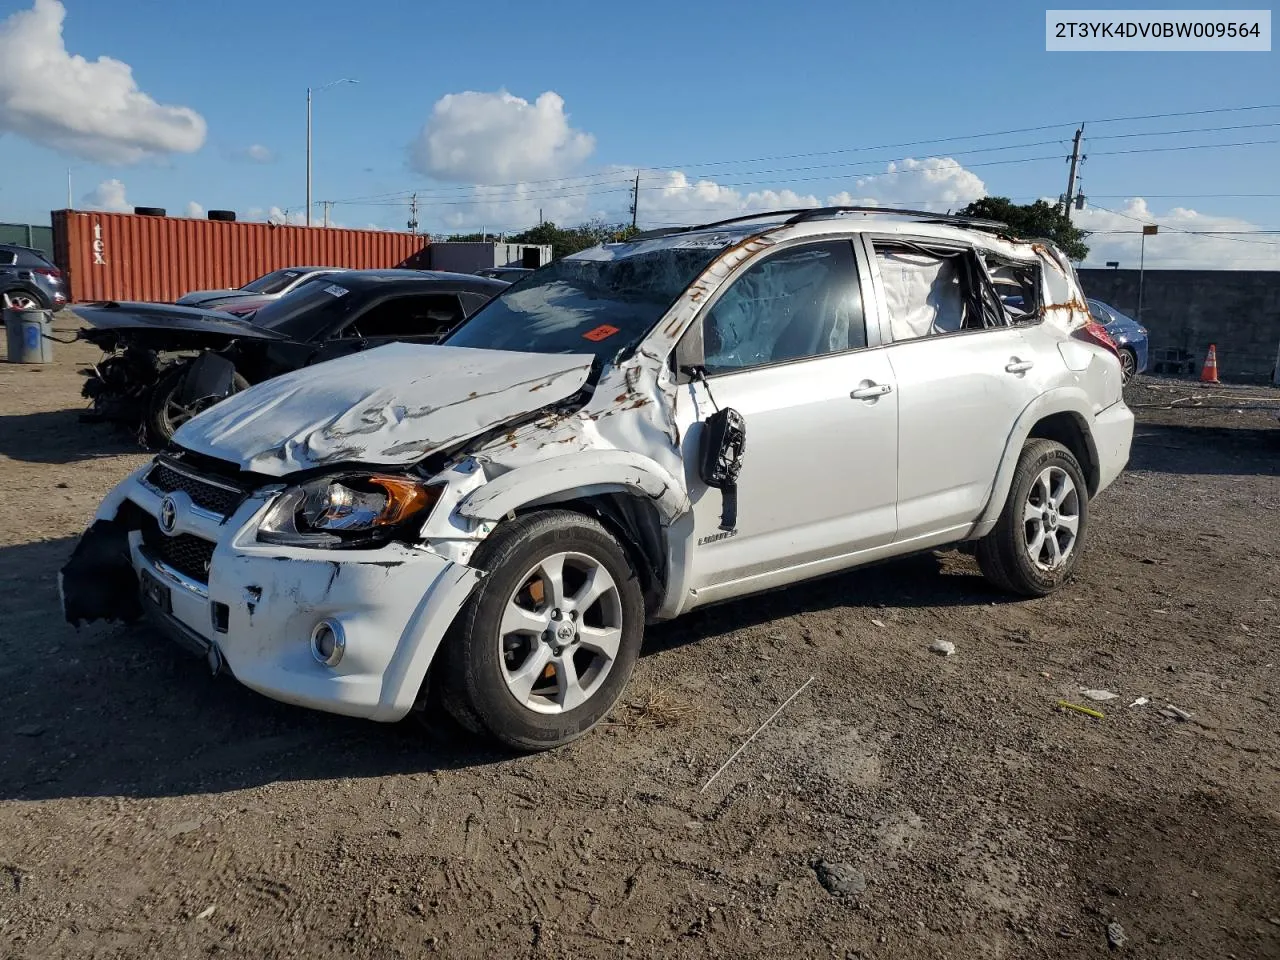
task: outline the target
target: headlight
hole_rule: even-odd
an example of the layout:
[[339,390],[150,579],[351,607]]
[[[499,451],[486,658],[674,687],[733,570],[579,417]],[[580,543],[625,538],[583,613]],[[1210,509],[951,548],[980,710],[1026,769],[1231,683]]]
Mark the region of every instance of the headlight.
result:
[[439,498],[442,489],[404,476],[377,474],[350,474],[322,478],[285,490],[271,507],[259,529],[258,540],[262,542],[299,546],[333,548],[376,545],[384,542],[416,518],[421,518]]

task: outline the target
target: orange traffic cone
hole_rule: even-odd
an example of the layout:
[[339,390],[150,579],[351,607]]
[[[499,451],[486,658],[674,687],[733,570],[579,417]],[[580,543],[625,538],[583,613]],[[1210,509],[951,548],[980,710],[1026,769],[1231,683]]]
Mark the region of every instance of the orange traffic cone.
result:
[[1201,383],[1214,384],[1219,384],[1218,369],[1215,344],[1210,344],[1205,362],[1202,369],[1200,379]]

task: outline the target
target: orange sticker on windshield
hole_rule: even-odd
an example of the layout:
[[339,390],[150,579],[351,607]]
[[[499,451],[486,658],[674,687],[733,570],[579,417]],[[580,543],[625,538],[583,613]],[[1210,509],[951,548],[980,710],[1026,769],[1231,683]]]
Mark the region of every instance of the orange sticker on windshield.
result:
[[603,324],[581,335],[586,339],[593,342],[602,341],[619,332],[620,328],[607,324]]

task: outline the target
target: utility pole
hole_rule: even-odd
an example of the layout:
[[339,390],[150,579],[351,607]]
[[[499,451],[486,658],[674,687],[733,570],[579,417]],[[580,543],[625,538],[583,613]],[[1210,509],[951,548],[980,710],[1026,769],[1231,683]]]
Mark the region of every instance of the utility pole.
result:
[[323,224],[326,229],[330,226],[330,212],[333,201],[321,201],[324,208],[324,219]]
[[418,226],[418,206],[417,195],[416,192],[412,194],[410,202],[410,217],[407,222],[407,226],[411,233],[416,234]]
[[543,208],[539,208],[539,219],[538,223],[540,227],[543,223]]
[[72,190],[72,172],[70,166],[67,169],[67,210],[73,209]]
[[638,206],[638,197],[640,178],[640,173],[637,171],[634,184],[633,193],[633,200],[631,205],[632,225],[633,230],[637,228]]
[[1070,159],[1069,174],[1066,192],[1064,196],[1062,211],[1069,221],[1076,189],[1078,166],[1081,159],[1080,152],[1084,124],[1082,123],[1075,133],[1073,140],[1073,147]]

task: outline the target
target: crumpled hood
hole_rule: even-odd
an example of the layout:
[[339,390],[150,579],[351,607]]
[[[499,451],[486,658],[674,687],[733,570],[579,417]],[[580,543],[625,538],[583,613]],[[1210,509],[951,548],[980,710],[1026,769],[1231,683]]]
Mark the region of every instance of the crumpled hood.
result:
[[313,366],[266,381],[232,396],[182,425],[173,441],[185,449],[238,464],[242,470],[276,476],[343,462],[396,466],[412,464],[429,453],[474,436],[511,419],[575,395],[587,381],[594,358],[589,354],[543,354],[398,343]]

